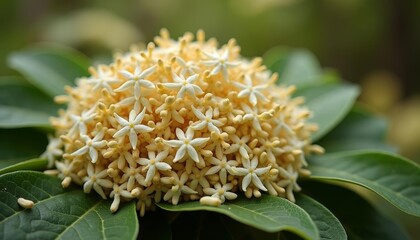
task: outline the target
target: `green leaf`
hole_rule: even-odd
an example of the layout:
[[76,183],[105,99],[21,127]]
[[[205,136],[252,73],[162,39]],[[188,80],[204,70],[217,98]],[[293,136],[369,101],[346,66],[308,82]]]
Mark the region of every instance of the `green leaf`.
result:
[[296,204],[305,210],[311,217],[317,226],[320,234],[320,239],[335,239],[333,240],[347,239],[346,233],[343,227],[339,221],[328,209],[318,202],[310,197],[303,194],[297,194],[296,199]]
[[318,231],[314,223],[306,212],[298,206],[283,198],[268,195],[264,195],[259,198],[248,199],[243,197],[233,201],[228,201],[218,207],[202,205],[197,201],[194,201],[181,203],[175,206],[167,203],[156,203],[161,208],[170,211],[211,211],[220,213],[232,218],[237,221],[255,228],[268,232],[276,232],[284,230],[290,231],[306,239],[318,239],[319,235]]
[[311,181],[301,182],[304,192],[310,195],[319,201],[337,216],[337,217],[343,225],[348,235],[349,239],[354,239],[385,240],[404,240],[408,239],[407,234],[403,231],[399,225],[382,215],[365,200],[355,193],[342,187],[316,182]]
[[278,46],[268,50],[263,56],[263,59],[264,65],[272,71],[280,74],[283,73],[285,67],[289,56],[292,51],[289,47]]
[[319,63],[315,56],[310,52],[306,50],[301,49],[293,52],[289,57],[284,68],[283,72],[280,73],[279,78],[281,84],[294,85],[298,87],[303,86],[316,82],[320,79],[321,72],[321,68]]
[[14,164],[15,165],[8,166],[4,168],[0,168],[0,175],[3,174],[20,170],[43,170],[47,168],[48,160],[44,158],[34,158],[36,159],[31,159]]
[[368,149],[371,150],[380,150],[392,152],[396,152],[394,148],[384,143],[388,125],[386,120],[382,117],[376,116],[361,108],[360,106],[351,110],[347,116],[329,133],[318,143],[325,148],[327,152],[331,152]]
[[346,152],[342,153],[336,153],[313,157],[309,158],[309,170],[312,172],[311,179],[320,180],[331,180],[352,183],[362,186],[373,191],[406,213],[416,216],[420,216],[420,169],[418,165],[401,157],[385,153],[375,152]]
[[[23,171],[0,175],[0,239],[110,239],[136,239],[138,231],[138,223],[134,201],[122,205],[116,214],[112,214],[109,209],[110,201],[103,200],[95,196],[86,194],[78,188],[62,189],[58,178],[48,176],[38,172]],[[36,205],[31,209],[24,209],[18,205],[17,199],[21,197],[34,201]]]
[[0,169],[1,169],[28,159],[35,158],[39,156],[44,152],[46,147],[48,143],[47,138],[45,134],[35,129],[28,129],[25,128],[21,129],[0,129]]
[[14,53],[9,57],[8,62],[10,67],[18,71],[30,81],[34,85],[49,95],[54,96],[64,94],[64,85],[73,85],[73,83],[76,78],[89,75],[88,74],[87,70],[90,64],[86,57],[72,49],[66,47],[54,45],[36,45],[36,46]]
[[360,107],[354,107],[339,125],[325,137],[338,140],[347,139],[369,139],[375,141],[381,142],[385,139],[387,131],[388,125],[386,119],[382,117],[376,116],[364,109]]
[[299,92],[299,95],[305,97],[306,101],[306,105],[313,114],[312,118],[308,121],[318,124],[319,130],[312,135],[312,140],[316,141],[332,130],[346,115],[350,110],[354,103],[359,93],[359,90],[356,86],[347,84],[330,84],[328,85],[324,85],[317,87],[304,90]]
[[275,72],[279,73],[279,83],[287,85],[294,85],[299,88],[306,85],[311,85],[321,80],[321,74],[322,72],[320,64],[316,58],[310,51],[303,49],[290,50],[290,49],[283,47],[276,47],[269,50],[264,56],[264,62],[268,68]]
[[34,127],[49,127],[50,125],[48,119],[51,115],[55,115],[58,109],[58,105],[54,104],[52,98],[37,89],[22,81],[16,81],[16,79],[0,77],[0,127],[5,128]]

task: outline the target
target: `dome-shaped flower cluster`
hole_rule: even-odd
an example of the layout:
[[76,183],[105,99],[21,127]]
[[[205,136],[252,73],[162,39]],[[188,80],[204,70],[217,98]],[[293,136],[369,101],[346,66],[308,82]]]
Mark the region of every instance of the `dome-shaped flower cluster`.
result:
[[192,33],[187,33],[176,41],[170,38],[167,30],[162,30],[160,35],[142,51],[134,50],[126,54],[117,56],[112,64],[89,68],[92,76],[78,80],[76,88],[66,87],[68,95],[56,97],[56,101],[68,104],[68,108],[59,112],[59,116],[51,120],[57,135],[51,139],[46,154],[51,164],[56,166],[58,175],[63,179],[62,186],[66,187],[72,182],[82,185],[86,194],[94,190],[103,198],[112,197],[111,211],[116,211],[121,200],[137,199],[141,215],[153,206],[153,202],[166,201],[176,204],[181,200],[200,200],[204,204],[216,205],[236,198],[238,193],[243,191],[247,197],[261,197],[261,191],[285,197],[294,202],[293,191],[301,190],[296,182],[298,177],[310,174],[306,168],[305,154],[311,152],[323,152],[322,148],[310,143],[310,135],[317,126],[305,123],[311,112],[300,105],[304,102],[301,98],[290,98],[294,88],[276,86],[277,75],[269,72],[262,64],[261,57],[249,61],[241,57],[239,48],[233,39],[219,49],[215,39],[205,40],[204,32],[198,31],[196,41]]

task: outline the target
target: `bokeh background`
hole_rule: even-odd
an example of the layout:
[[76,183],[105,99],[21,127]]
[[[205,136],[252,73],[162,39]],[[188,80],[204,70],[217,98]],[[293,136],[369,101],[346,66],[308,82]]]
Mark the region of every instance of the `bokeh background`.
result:
[[[306,48],[314,52],[323,66],[337,69],[345,80],[361,84],[363,91],[359,100],[377,113],[389,119],[390,127],[387,141],[397,147],[401,154],[419,162],[420,154],[420,0],[317,0],[214,0],[210,1],[198,0],[135,0],[117,1],[113,0],[69,1],[37,0],[1,0],[0,5],[0,75],[14,75],[13,71],[8,68],[6,58],[10,53],[33,43],[46,41],[65,44],[78,49],[98,63],[110,61],[113,52],[126,50],[134,43],[152,41],[162,27],[169,29],[173,37],[178,37],[186,31],[195,32],[199,29],[204,29],[209,37],[216,37],[222,45],[234,36],[242,47],[242,54],[247,57],[260,56],[271,48],[279,45],[300,48]],[[403,216],[396,216],[392,208],[384,211],[389,215],[398,218],[416,235],[415,224],[420,221]]]

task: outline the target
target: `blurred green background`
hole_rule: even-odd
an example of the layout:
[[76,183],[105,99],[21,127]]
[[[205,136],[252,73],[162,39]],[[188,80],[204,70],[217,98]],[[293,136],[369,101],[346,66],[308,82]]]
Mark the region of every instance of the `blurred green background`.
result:
[[[324,67],[337,69],[345,80],[356,82],[362,85],[363,92],[359,100],[390,120],[389,142],[398,147],[402,154],[419,162],[420,156],[420,85],[419,77],[420,63],[420,1],[412,0],[318,0],[217,0],[207,1],[175,0],[130,0],[124,1],[102,0],[82,1],[78,0],[66,1],[40,0],[1,0],[0,5],[0,75],[15,75],[13,71],[8,68],[6,58],[10,53],[33,43],[46,41],[60,43],[76,48],[91,58],[97,63],[110,61],[113,52],[127,50],[132,43],[150,42],[163,26],[168,29],[175,39],[187,31],[195,32],[199,29],[205,30],[208,37],[216,37],[222,45],[234,36],[242,48],[242,54],[247,57],[260,56],[271,48],[279,45],[300,48],[306,48],[314,52]],[[408,218],[404,220],[407,226],[412,219]]]

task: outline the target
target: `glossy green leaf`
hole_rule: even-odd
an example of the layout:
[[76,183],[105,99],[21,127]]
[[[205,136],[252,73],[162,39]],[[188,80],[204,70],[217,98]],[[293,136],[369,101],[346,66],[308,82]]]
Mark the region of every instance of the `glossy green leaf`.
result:
[[314,88],[307,89],[299,93],[299,95],[305,97],[306,101],[306,105],[313,114],[312,118],[308,121],[318,124],[319,130],[312,135],[313,142],[321,138],[333,129],[346,115],[350,110],[359,94],[359,90],[355,85],[341,84],[330,84],[328,85],[324,85]]
[[25,160],[38,157],[44,152],[48,142],[45,134],[35,129],[21,128],[23,129],[0,129],[0,169],[13,165]]
[[407,235],[399,225],[384,216],[380,213],[365,200],[355,193],[342,187],[312,181],[308,181],[301,183],[304,192],[308,194],[317,200],[329,209],[340,221],[343,225],[347,233],[349,239],[354,239],[361,240],[365,239],[374,240],[406,240],[408,239]]
[[90,64],[86,57],[72,49],[60,46],[52,45],[39,45],[12,54],[8,60],[10,67],[18,71],[30,81],[34,85],[49,95],[52,96],[64,94],[64,85],[73,85],[74,80],[77,78],[88,75],[87,70]]
[[31,159],[24,161],[8,166],[4,168],[0,168],[0,175],[3,174],[20,170],[43,170],[47,168],[48,160],[44,158],[34,158],[36,159]]
[[[38,172],[24,171],[18,171],[0,176],[0,239],[105,239],[136,239],[138,231],[138,223],[134,201],[122,205],[116,214],[112,214],[109,209],[110,201],[103,200],[91,194],[86,194],[79,188],[72,188],[65,190],[61,188],[60,180],[54,177],[48,176]],[[21,197],[34,201],[36,205],[31,209],[24,209],[18,205],[17,199]]]
[[358,139],[336,140],[329,140],[331,139],[325,140],[323,139],[322,141],[317,143],[320,145],[324,148],[326,152],[331,153],[335,152],[352,151],[360,150],[381,151],[393,153],[395,153],[397,149],[393,147],[382,142],[378,142],[367,139],[362,139],[356,140]]
[[346,233],[343,227],[337,218],[324,206],[320,203],[310,197],[303,194],[297,194],[296,199],[296,204],[302,208],[310,215],[312,219],[315,223],[319,231],[320,235],[320,239],[324,240],[331,239],[338,240],[343,239],[347,239]]
[[58,109],[58,105],[54,104],[52,98],[37,89],[22,81],[17,81],[14,79],[0,78],[0,128],[7,128],[32,127],[46,127],[50,126],[48,119],[51,115],[56,115]]
[[294,51],[289,57],[283,70],[279,77],[280,84],[293,85],[298,87],[303,86],[316,82],[320,79],[321,72],[321,68],[319,63],[315,56],[311,52],[302,49]]
[[368,139],[379,142],[384,140],[386,136],[388,125],[386,119],[380,116],[376,116],[364,109],[360,107],[354,107],[349,113],[337,127],[327,135],[324,138],[328,138],[340,140],[345,139]]
[[384,142],[388,126],[387,121],[383,118],[372,114],[360,107],[358,107],[351,110],[344,120],[340,123],[318,143],[326,149],[326,152],[331,152],[366,149],[373,150],[380,150],[392,152],[395,152],[395,149]]
[[309,170],[312,172],[311,179],[322,180],[331,180],[352,183],[365,187],[373,191],[403,211],[411,215],[420,216],[420,167],[415,163],[398,156],[377,152],[343,152],[311,157],[309,160]]
[[202,205],[197,201],[194,201],[181,203],[175,206],[167,203],[157,203],[158,206],[165,210],[172,211],[211,211],[220,213],[230,217],[237,221],[258,229],[269,232],[276,232],[284,230],[290,231],[306,239],[318,239],[319,235],[318,231],[314,223],[306,212],[298,206],[283,198],[266,195],[264,195],[260,198],[247,199],[242,197],[234,201],[228,201],[218,207]]
[[311,85],[317,82],[321,82],[321,73],[322,75],[321,67],[318,61],[314,55],[307,50],[301,49],[292,50],[284,47],[277,47],[268,51],[264,56],[264,62],[268,68],[275,72],[279,73],[279,84],[291,85],[295,85],[299,88],[307,85]]
[[276,72],[279,74],[282,74],[286,65],[287,65],[288,58],[290,54],[293,51],[288,47],[278,46],[268,50],[263,56],[263,61],[265,66],[271,70],[271,71]]

